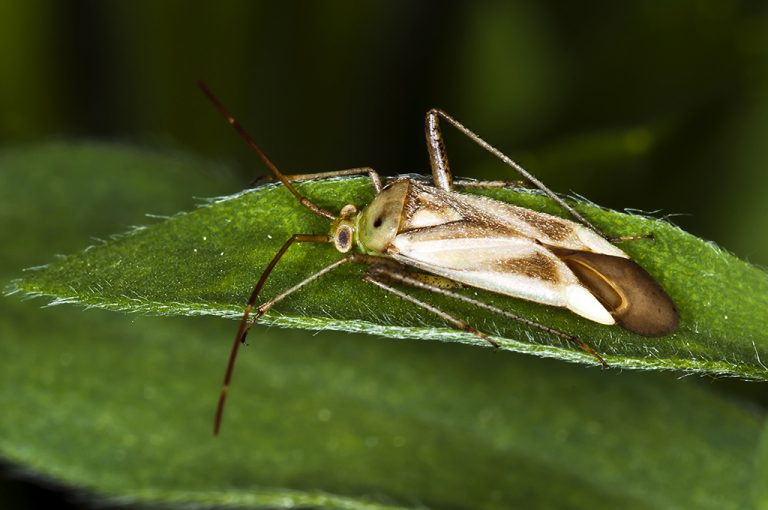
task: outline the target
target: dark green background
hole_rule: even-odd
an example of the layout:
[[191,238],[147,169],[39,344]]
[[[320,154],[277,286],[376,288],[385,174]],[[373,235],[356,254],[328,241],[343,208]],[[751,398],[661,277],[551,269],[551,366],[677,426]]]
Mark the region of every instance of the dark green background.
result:
[[[387,174],[425,171],[428,167],[422,129],[423,113],[430,107],[442,107],[515,158],[558,192],[574,191],[604,206],[679,214],[673,221],[688,230],[758,264],[768,264],[768,74],[768,3],[726,1],[626,2],[275,2],[21,1],[0,2],[0,142],[9,145],[64,139],[108,139],[155,147],[175,147],[238,167],[243,185],[264,169],[198,92],[193,81],[204,78],[284,171],[296,173],[370,165]],[[511,173],[452,132],[447,141],[455,174],[491,178],[515,178]],[[31,485],[15,481],[1,484],[2,497],[22,508],[48,496]],[[738,394],[759,393],[753,385],[719,383],[723,390]]]

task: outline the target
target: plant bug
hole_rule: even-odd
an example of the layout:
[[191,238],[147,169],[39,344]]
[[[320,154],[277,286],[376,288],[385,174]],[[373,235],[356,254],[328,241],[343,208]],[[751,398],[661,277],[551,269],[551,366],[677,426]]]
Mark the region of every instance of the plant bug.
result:
[[[465,285],[552,306],[562,307],[599,324],[619,326],[645,336],[663,336],[676,330],[680,318],[670,297],[652,277],[611,241],[630,240],[649,236],[610,239],[525,169],[446,113],[434,108],[425,115],[425,130],[432,175],[432,186],[410,178],[397,178],[383,186],[377,171],[367,167],[316,174],[286,176],[274,165],[245,130],[201,81],[197,83],[202,91],[254,151],[271,172],[307,210],[332,222],[329,234],[295,234],[283,244],[262,273],[249,298],[232,347],[215,416],[214,435],[218,435],[237,353],[251,325],[278,303],[311,282],[347,263],[359,263],[367,266],[363,280],[426,310],[498,348],[497,342],[465,322],[393,286],[414,287],[459,300],[558,336],[595,357],[603,366],[607,366],[601,355],[579,338],[451,290],[453,286]],[[562,207],[576,222],[484,197],[455,192],[439,121],[445,121],[513,169]],[[295,243],[331,243],[343,257],[267,301],[256,304],[263,286],[286,251]],[[337,216],[300,194],[291,183],[302,180],[368,173],[377,196],[359,211],[354,204],[344,205]],[[461,186],[506,186],[510,182],[462,182]]]

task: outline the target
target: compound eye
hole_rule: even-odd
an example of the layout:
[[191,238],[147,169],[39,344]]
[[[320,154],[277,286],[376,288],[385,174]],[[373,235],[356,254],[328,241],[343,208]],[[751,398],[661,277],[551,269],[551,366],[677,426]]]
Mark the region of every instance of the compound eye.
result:
[[342,253],[346,253],[351,249],[352,245],[352,228],[348,225],[341,225],[336,232],[334,239],[334,243],[337,250]]
[[374,228],[378,228],[382,225],[383,221],[383,219],[382,215],[380,215],[374,220],[373,225]]

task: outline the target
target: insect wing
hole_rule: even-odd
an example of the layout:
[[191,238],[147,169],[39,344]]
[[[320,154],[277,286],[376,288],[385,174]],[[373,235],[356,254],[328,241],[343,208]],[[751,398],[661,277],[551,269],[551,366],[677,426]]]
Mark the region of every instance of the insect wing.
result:
[[482,196],[443,191],[435,188],[411,181],[399,233],[430,226],[437,226],[460,220],[482,228],[480,235],[499,233],[510,236],[525,237],[544,245],[563,249],[594,252],[625,258],[630,257],[620,249],[592,230],[576,222],[545,213],[517,206]]
[[[614,318],[580,282],[566,264],[547,248],[548,244],[574,250],[596,251],[601,249],[627,257],[623,252],[590,230],[574,222],[482,197],[446,192],[412,182],[406,198],[399,230],[387,249],[388,254],[402,263],[475,287],[552,306],[565,307],[582,316],[602,324],[615,324]],[[592,241],[594,236],[599,241],[588,244],[584,240]]]
[[620,249],[589,228],[572,221],[484,197],[447,192],[412,182],[406,197],[398,231],[388,246],[387,253],[401,262],[471,286],[548,305],[564,307],[583,317],[602,324],[618,324],[641,335],[656,336],[668,334],[676,329],[679,317],[673,302],[653,278]]
[[580,282],[564,262],[533,239],[517,236],[500,234],[496,231],[463,221],[455,221],[444,225],[418,229],[398,234],[393,241],[389,254],[400,262],[461,283],[506,295],[549,305],[567,308],[578,314],[601,324],[615,324],[614,318]]

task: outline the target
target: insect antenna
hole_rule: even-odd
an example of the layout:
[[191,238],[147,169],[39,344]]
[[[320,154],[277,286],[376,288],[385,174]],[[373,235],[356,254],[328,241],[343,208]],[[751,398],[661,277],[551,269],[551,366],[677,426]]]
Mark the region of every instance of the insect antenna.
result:
[[[214,436],[218,436],[220,429],[228,391],[232,378],[235,363],[240,346],[244,341],[250,326],[249,319],[260,293],[269,277],[277,264],[291,245],[301,242],[312,243],[328,243],[330,238],[326,235],[294,234],[273,257],[254,287],[244,310],[228,361],[224,379],[217,406],[214,423]],[[253,319],[255,321],[267,311],[267,307],[261,306],[255,311]],[[283,293],[277,298],[281,298],[288,294]],[[270,306],[277,302],[273,299],[270,303]]]
[[437,187],[443,189],[450,190],[451,180],[447,173],[447,160],[438,119],[443,119],[486,151],[494,156],[510,167],[553,200],[574,218],[606,239],[606,236],[589,221],[543,183],[515,161],[448,114],[441,109],[431,109],[427,114],[426,120],[428,149]]
[[202,81],[197,81],[197,85],[210,102],[224,115],[227,120],[234,128],[239,135],[259,157],[276,178],[282,182],[301,204],[315,214],[330,220],[335,220],[336,216],[325,209],[320,207],[309,199],[298,192],[288,179],[265,154],[254,140],[237,120],[228,111],[219,100]]

